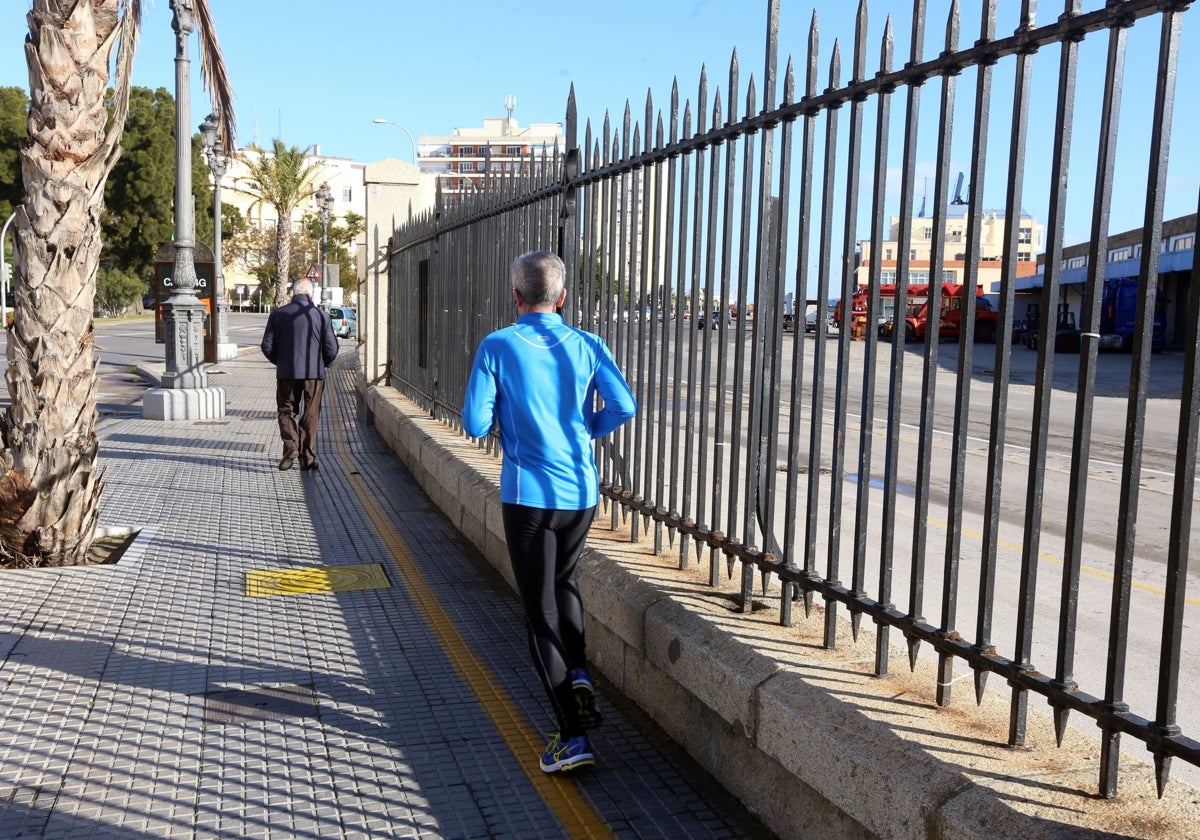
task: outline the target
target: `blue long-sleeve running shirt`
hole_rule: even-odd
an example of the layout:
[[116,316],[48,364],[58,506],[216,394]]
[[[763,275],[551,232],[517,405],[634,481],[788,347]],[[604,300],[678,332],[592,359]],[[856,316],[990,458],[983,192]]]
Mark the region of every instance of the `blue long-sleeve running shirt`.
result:
[[[592,440],[607,435],[634,416],[636,400],[602,338],[568,326],[558,314],[534,312],[522,315],[515,325],[491,333],[480,343],[468,381],[463,408],[463,429],[473,437],[484,437],[498,423],[503,454],[501,485],[501,502],[545,509],[582,510],[598,504],[598,476]],[[596,393],[604,400],[601,408],[594,407]]]

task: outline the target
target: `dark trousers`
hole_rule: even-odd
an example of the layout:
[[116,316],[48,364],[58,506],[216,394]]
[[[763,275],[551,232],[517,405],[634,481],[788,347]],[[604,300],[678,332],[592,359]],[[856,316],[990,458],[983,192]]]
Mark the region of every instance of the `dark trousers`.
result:
[[575,577],[576,566],[595,512],[595,507],[584,510],[549,510],[504,503],[502,513],[510,559],[527,619],[530,651],[536,668],[556,714],[562,737],[567,738],[583,734],[573,693],[570,670],[585,667],[585,644],[582,603]]
[[278,423],[285,453],[296,453],[302,467],[316,462],[315,445],[324,386],[324,379],[277,379],[277,393]]

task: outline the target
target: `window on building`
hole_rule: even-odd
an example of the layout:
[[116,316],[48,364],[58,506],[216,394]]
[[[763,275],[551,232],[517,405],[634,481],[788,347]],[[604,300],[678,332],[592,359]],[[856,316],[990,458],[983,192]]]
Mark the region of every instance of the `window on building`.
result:
[[522,147],[518,146],[506,146],[504,152],[505,155],[510,156],[520,156],[522,153]]
[[341,191],[341,198],[343,202],[352,202],[352,187],[344,187]]
[[887,270],[881,272],[881,282],[884,283],[894,284],[896,281],[896,272],[894,271]]
[[1083,268],[1087,265],[1087,256],[1079,256],[1068,259],[1064,261],[1064,267],[1068,269]]
[[1119,248],[1111,249],[1109,253],[1109,261],[1112,262],[1126,260],[1132,258],[1132,249],[1129,247]]
[[942,282],[949,283],[957,283],[959,282],[956,271],[951,270],[943,270]]
[[476,153],[474,147],[468,146],[460,146],[457,150],[459,156],[467,157],[468,156],[472,156]]
[[1032,244],[1032,227],[1026,226],[1020,226],[1018,232],[1018,244]]
[[929,280],[929,271],[914,271],[909,273],[909,284],[928,284]]
[[917,252],[915,249],[911,249],[909,253],[909,259],[913,261],[917,260]]
[[1033,257],[1033,253],[1026,251],[1018,251],[1017,256],[1017,261],[1032,261]]
[[887,248],[884,252],[884,257],[886,260],[890,260],[894,259],[893,253],[893,249]]
[[1173,241],[1172,250],[1185,250],[1194,248],[1194,234],[1190,234],[1188,235],[1178,236]]

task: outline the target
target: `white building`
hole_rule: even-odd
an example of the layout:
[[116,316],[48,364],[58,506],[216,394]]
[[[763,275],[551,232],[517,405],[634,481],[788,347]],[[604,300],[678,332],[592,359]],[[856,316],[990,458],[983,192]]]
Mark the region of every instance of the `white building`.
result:
[[[328,184],[333,198],[331,221],[343,218],[350,212],[366,217],[366,203],[364,177],[365,164],[347,159],[321,155],[319,147],[314,147],[307,161],[318,166],[312,182],[314,190],[322,184]],[[274,228],[278,220],[275,208],[257,201],[247,185],[251,178],[248,163],[271,151],[247,147],[237,151],[230,161],[221,183],[221,202],[236,207],[249,225],[263,229]],[[249,271],[250,267],[223,256],[224,285],[230,302],[234,304],[250,299],[259,282]],[[293,231],[298,230],[305,215],[319,212],[316,196],[311,196],[292,213]],[[351,251],[357,265],[361,265],[366,242],[364,233]],[[293,254],[292,275],[302,274],[308,266],[294,262],[302,256]],[[314,253],[318,253],[319,243],[314,243]]]
[[489,175],[522,173],[529,164],[539,165],[544,155],[548,159],[566,150],[563,123],[534,123],[522,128],[512,115],[516,100],[509,96],[506,100],[507,117],[484,118],[482,127],[459,127],[447,136],[421,136],[418,140],[418,164],[422,175],[431,175],[440,180],[443,194],[453,195],[486,189]]

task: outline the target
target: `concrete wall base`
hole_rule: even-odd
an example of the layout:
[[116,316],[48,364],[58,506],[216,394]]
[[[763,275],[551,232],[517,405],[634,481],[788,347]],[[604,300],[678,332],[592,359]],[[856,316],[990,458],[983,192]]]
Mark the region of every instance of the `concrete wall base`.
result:
[[171,421],[217,419],[225,416],[226,397],[224,387],[207,387],[205,388],[156,388],[148,390],[143,397],[143,415],[144,419]]
[[[588,620],[589,660],[624,696],[639,705],[703,766],[782,838],[938,838],[942,840],[993,840],[1001,838],[1193,838],[1200,822],[1200,794],[1176,781],[1158,801],[1151,767],[1128,757],[1122,761],[1120,794],[1113,800],[1097,799],[1099,742],[1071,727],[1058,749],[1050,715],[1031,706],[1025,747],[1007,747],[1008,694],[990,690],[978,707],[968,682],[948,708],[935,705],[936,665],[921,658],[910,673],[905,647],[895,646],[892,674],[873,675],[875,637],[866,628],[853,641],[847,622],[836,650],[823,648],[823,608],[806,617],[798,604],[791,628],[778,625],[779,582],[762,595],[752,613],[734,612],[735,579],[726,591],[709,585],[708,559],[689,549],[690,567],[680,569],[678,539],[668,557],[654,554],[651,540],[631,541],[626,514],[620,530],[611,529],[611,511],[602,509],[577,572]],[[500,516],[499,462],[393,390],[360,384],[377,431],[454,525],[512,583]]]

